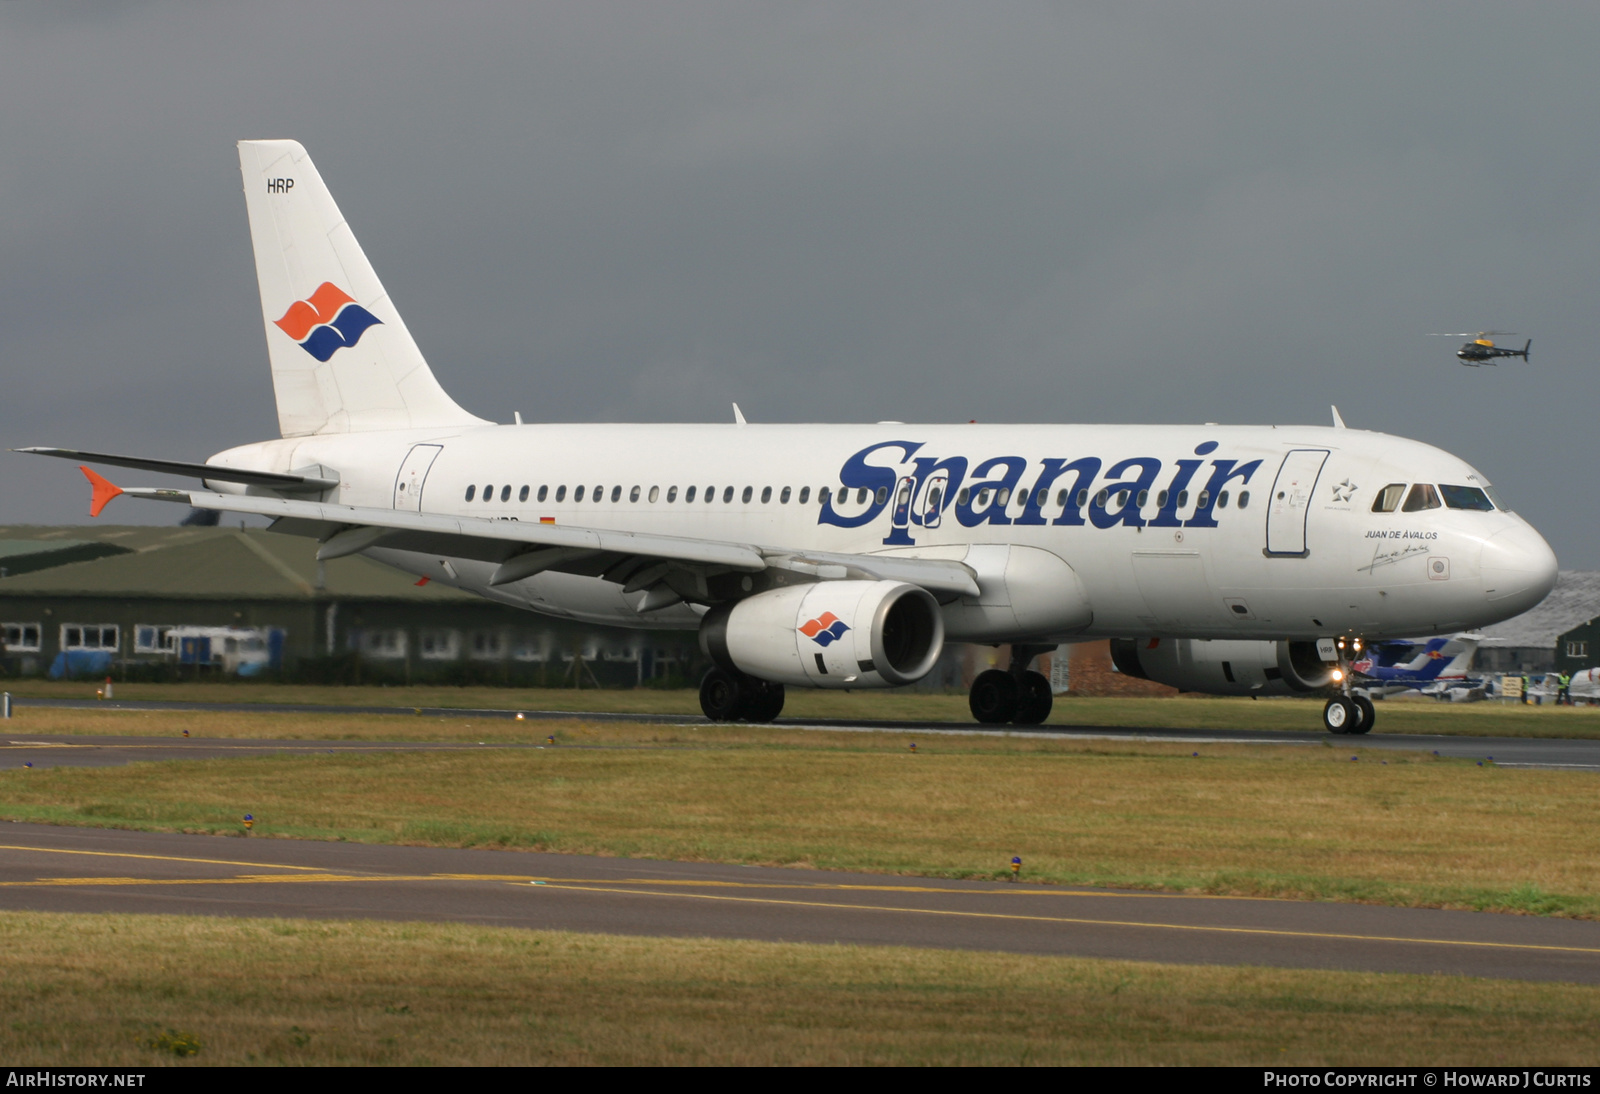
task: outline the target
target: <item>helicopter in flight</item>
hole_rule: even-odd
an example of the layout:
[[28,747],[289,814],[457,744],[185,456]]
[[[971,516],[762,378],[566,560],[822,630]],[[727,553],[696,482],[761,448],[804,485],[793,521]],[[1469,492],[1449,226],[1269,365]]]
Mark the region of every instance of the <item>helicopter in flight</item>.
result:
[[1529,360],[1530,337],[1522,350],[1497,347],[1493,340],[1493,336],[1512,336],[1516,332],[1496,331],[1475,332],[1443,332],[1431,336],[1464,337],[1470,339],[1457,350],[1456,355],[1464,364],[1475,367],[1485,364],[1493,364],[1496,358],[1522,358],[1525,362]]

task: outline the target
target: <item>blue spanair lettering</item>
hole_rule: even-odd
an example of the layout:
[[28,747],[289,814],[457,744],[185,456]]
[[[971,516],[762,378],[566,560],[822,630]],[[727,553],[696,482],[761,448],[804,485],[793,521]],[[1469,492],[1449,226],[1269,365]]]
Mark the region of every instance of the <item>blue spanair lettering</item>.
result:
[[1079,493],[1091,491],[1102,466],[1102,461],[1096,457],[1083,457],[1068,464],[1059,470],[1058,475],[1073,473],[1074,477],[1071,486],[1064,488],[1067,492],[1063,512],[1051,523],[1055,526],[1082,526],[1085,522],[1082,510],[1084,506],[1078,499]]
[[[1043,458],[1041,462],[1041,470],[1039,476],[1028,489],[1023,511],[1015,521],[1016,525],[1043,525],[1047,523],[1042,513],[1044,506],[1048,504],[1050,490],[1054,482],[1065,470],[1067,460],[1060,458]],[[1098,471],[1099,461],[1095,461],[1095,467]]]
[[[941,460],[924,456],[915,458],[915,481],[913,497],[920,500],[926,481],[941,470],[948,475],[948,482],[940,503],[940,512],[948,509],[964,482],[969,461],[963,456],[954,456]],[[910,519],[919,525],[923,523],[923,515],[914,508]]]
[[[1121,461],[1109,469],[1107,474],[1113,481],[1100,487],[1089,507],[1090,522],[1097,528],[1109,528],[1119,524],[1131,527],[1142,527],[1145,523],[1141,517],[1138,496],[1140,492],[1150,489],[1161,470],[1161,461],[1153,457],[1135,457]],[[1123,482],[1120,477],[1135,466],[1142,469],[1138,479]],[[1102,492],[1106,495],[1104,504],[1098,499]],[[1118,506],[1114,512],[1108,508],[1113,504]]]
[[[1002,456],[988,459],[973,470],[974,480],[970,486],[967,502],[958,501],[955,510],[958,521],[967,528],[981,524],[1008,525],[1012,522],[1006,512],[1010,497],[1027,466],[1027,460],[1019,456]],[[982,476],[1003,465],[1008,471],[998,480],[983,480]],[[994,490],[981,512],[977,508],[983,490]]]
[[1213,471],[1205,489],[1208,495],[1204,506],[1197,508],[1193,516],[1185,523],[1185,527],[1200,527],[1213,528],[1219,526],[1212,514],[1218,500],[1219,493],[1228,482],[1238,479],[1242,485],[1247,483],[1263,461],[1257,459],[1236,467],[1236,461],[1219,459],[1212,462]]
[[[925,442],[890,441],[876,444],[863,449],[847,459],[840,471],[840,484],[850,489],[867,489],[872,500],[863,513],[853,517],[843,517],[834,510],[832,496],[824,501],[818,520],[818,524],[830,524],[844,528],[855,528],[871,523],[892,501],[899,474],[891,467],[880,467],[867,464],[866,458],[873,453],[885,449],[898,448],[902,454],[900,464],[912,456]],[[876,501],[878,488],[883,488],[885,501]]]
[[[1186,490],[1196,471],[1203,465],[1204,461],[1184,459],[1177,461],[1178,470],[1173,480],[1167,488],[1167,500],[1155,517],[1148,524],[1152,527],[1179,527],[1184,523],[1175,515],[1180,507],[1180,494]],[[1194,450],[1196,455],[1206,455],[1214,451],[1218,446],[1218,442],[1208,441],[1201,444]]]

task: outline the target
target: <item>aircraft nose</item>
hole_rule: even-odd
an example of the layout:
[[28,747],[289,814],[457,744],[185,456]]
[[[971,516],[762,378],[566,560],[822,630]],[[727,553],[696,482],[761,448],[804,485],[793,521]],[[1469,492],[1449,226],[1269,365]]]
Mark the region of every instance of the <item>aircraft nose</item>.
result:
[[1534,607],[1550,592],[1556,581],[1558,565],[1554,552],[1542,537],[1529,525],[1518,523],[1495,534],[1485,542],[1482,557],[1482,574],[1487,599],[1508,618]]

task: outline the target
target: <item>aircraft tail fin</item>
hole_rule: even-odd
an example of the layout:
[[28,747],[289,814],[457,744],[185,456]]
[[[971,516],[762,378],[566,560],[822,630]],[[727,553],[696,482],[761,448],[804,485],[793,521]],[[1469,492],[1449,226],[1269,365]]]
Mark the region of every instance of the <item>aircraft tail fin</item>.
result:
[[1529,352],[1531,348],[1531,337],[1526,342],[1523,350],[1520,355],[1524,360],[1525,362],[1529,361]]
[[407,428],[483,424],[483,420],[460,408],[439,385],[304,148],[292,140],[239,141],[240,161],[281,432],[284,437]]

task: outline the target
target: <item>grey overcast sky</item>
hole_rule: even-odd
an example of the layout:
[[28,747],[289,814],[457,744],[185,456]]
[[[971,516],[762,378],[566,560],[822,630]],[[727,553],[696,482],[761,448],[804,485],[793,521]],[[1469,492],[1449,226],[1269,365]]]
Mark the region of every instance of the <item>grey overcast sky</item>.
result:
[[[445,387],[467,408],[499,420],[728,420],[733,399],[756,421],[1326,422],[1334,402],[1350,424],[1437,443],[1476,464],[1553,543],[1565,568],[1600,568],[1592,511],[1597,268],[1600,264],[1600,6],[1590,3],[931,3],[206,4],[11,2],[0,6],[0,446],[51,444],[192,459],[277,432],[234,140],[290,136],[305,143]],[[82,522],[89,492],[69,464],[5,454],[0,523]],[[1468,370],[1430,332],[1488,328],[1534,336],[1533,363]],[[166,522],[174,511],[122,501],[112,519]]]

